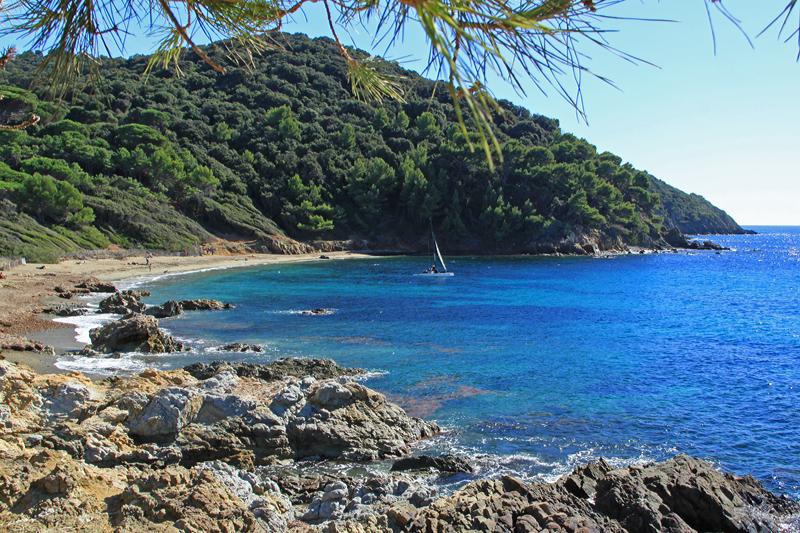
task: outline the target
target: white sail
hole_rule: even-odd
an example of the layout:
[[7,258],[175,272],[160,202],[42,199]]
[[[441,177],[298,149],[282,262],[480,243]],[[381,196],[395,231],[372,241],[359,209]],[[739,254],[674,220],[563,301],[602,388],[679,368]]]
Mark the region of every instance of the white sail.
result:
[[434,239],[434,244],[435,250],[439,260],[440,261],[445,272],[447,271],[447,268],[445,263],[443,259],[436,240],[434,235],[433,241]]

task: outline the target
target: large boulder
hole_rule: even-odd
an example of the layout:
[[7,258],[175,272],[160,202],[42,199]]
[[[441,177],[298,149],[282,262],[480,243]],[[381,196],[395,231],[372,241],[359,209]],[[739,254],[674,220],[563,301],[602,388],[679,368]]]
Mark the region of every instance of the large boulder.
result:
[[90,337],[93,349],[103,353],[126,352],[159,353],[165,353],[182,351],[185,346],[159,329],[158,322],[154,317],[142,315],[133,315],[91,330]]
[[131,313],[140,313],[145,310],[146,305],[140,300],[139,293],[132,291],[122,291],[114,294],[106,298],[99,303],[99,311],[103,313],[108,313],[125,315]]

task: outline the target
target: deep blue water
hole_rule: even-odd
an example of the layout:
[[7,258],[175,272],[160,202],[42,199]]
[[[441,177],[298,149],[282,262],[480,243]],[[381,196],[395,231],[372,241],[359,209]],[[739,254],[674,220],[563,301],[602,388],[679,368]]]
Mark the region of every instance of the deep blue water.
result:
[[[290,355],[331,357],[342,364],[387,372],[367,382],[417,414],[435,419],[454,431],[424,446],[480,454],[484,474],[506,469],[545,479],[566,472],[575,465],[602,456],[624,463],[666,458],[682,451],[710,459],[726,469],[755,475],[773,489],[800,495],[800,228],[756,228],[760,235],[712,237],[736,251],[622,256],[611,259],[506,257],[449,259],[455,278],[431,279],[411,276],[428,265],[424,257],[335,261],[210,272],[152,282],[152,304],[171,298],[210,297],[236,303],[236,310],[216,313],[192,313],[161,323],[175,335],[203,342],[199,353],[149,360],[173,366],[224,356],[232,359],[263,360]],[[260,342],[269,348],[264,356],[205,353],[202,348],[233,341]],[[315,307],[336,308],[333,316],[304,316],[290,312]]]

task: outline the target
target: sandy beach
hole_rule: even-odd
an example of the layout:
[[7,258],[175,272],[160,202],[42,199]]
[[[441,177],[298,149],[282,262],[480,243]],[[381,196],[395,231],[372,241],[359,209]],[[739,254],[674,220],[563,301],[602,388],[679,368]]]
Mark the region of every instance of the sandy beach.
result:
[[[0,279],[0,356],[24,362],[38,369],[49,371],[58,371],[46,355],[7,349],[9,345],[22,344],[29,338],[47,345],[67,345],[72,337],[72,326],[54,321],[41,313],[45,307],[73,301],[58,294],[57,288],[70,289],[87,279],[94,278],[104,281],[117,282],[154,277],[166,274],[176,274],[213,269],[223,269],[321,260],[319,253],[290,255],[272,254],[253,254],[233,256],[212,255],[204,256],[152,256],[149,267],[144,256],[79,260],[66,260],[56,264],[27,264],[3,271],[4,279]],[[324,254],[332,260],[369,257],[364,254],[349,252],[331,252]]]

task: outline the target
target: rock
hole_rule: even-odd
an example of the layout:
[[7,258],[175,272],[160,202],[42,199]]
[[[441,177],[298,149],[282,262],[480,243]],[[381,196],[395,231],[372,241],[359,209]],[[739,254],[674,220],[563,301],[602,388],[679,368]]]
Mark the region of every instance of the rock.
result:
[[91,388],[84,383],[74,380],[69,380],[52,387],[45,393],[43,406],[47,413],[51,417],[78,417],[83,410],[89,406],[90,402],[96,399],[96,395]]
[[[512,476],[475,481],[444,497],[437,497],[434,476],[391,472],[380,476],[342,463],[324,465],[292,462],[293,458],[371,459],[406,453],[413,440],[433,434],[436,426],[410,417],[379,394],[359,384],[334,378],[308,379],[284,373],[304,368],[298,361],[273,365],[205,365],[196,376],[184,370],[146,371],[136,376],[92,381],[78,373],[40,376],[19,365],[0,359],[0,531],[272,531],[372,533],[377,532],[467,531],[520,532],[564,531],[572,533],[654,531],[686,533],[698,531],[757,532],[797,530],[798,502],[769,493],[752,478],[723,474],[704,461],[681,456],[665,462],[614,469],[604,460],[581,467],[555,483],[528,483]],[[316,361],[304,367],[332,370],[327,361]],[[279,404],[286,407],[282,417],[272,411]],[[422,460],[433,465],[445,456]]]
[[337,382],[328,382],[317,387],[311,399],[316,405],[324,409],[333,410],[351,403],[353,396],[352,392],[345,386]]
[[37,485],[42,491],[49,495],[65,495],[75,487],[76,481],[68,471],[60,466],[56,466],[50,474],[38,480]]
[[90,278],[76,285],[76,288],[85,289],[90,292],[101,293],[113,293],[117,292],[116,287],[111,283],[101,281],[95,278]]
[[215,475],[210,469],[188,469],[180,467],[170,467],[170,469],[139,473],[112,504],[113,524],[117,530],[131,531],[176,530],[191,532],[250,532],[273,531],[260,523],[253,510]]
[[158,322],[154,317],[142,315],[134,315],[107,324],[91,330],[90,335],[93,349],[101,353],[124,352],[163,353],[183,351],[184,345],[162,332],[158,326]]
[[197,299],[195,300],[183,300],[179,302],[182,309],[186,311],[205,310],[216,310],[231,309],[235,307],[232,304],[210,299]]
[[220,346],[220,350],[224,351],[233,352],[239,352],[243,353],[250,352],[254,352],[258,353],[263,352],[263,348],[261,345],[255,344],[233,343]]
[[71,304],[60,304],[45,308],[41,312],[63,317],[87,315],[89,309],[83,306]]
[[139,293],[131,291],[121,291],[114,294],[106,298],[99,303],[99,312],[126,315],[130,313],[140,313],[145,310],[146,305],[140,301]]
[[26,338],[9,335],[0,335],[0,351],[16,351],[33,352],[48,355],[55,355],[55,350],[51,347],[43,343]]
[[409,443],[438,433],[438,426],[409,416],[398,406],[387,401],[384,396],[357,383],[342,384],[332,381],[323,381],[310,389],[311,395],[309,404],[287,423],[287,434],[296,458],[313,457],[339,458],[348,460],[363,461],[406,455],[410,452]]
[[394,462],[390,471],[422,470],[431,468],[441,472],[454,473],[472,473],[474,470],[467,460],[463,458],[450,455],[446,455],[435,457],[424,455],[409,457],[400,459]]
[[203,397],[186,389],[175,387],[169,387],[161,390],[150,400],[141,413],[129,420],[127,425],[131,434],[141,438],[150,439],[176,435],[196,417],[203,403]]
[[183,309],[180,303],[174,300],[170,300],[158,306],[148,307],[144,313],[155,317],[159,319],[172,317],[180,315],[182,313]]
[[[797,502],[770,494],[751,478],[739,478],[719,472],[710,463],[684,455],[665,462],[613,470],[604,461],[578,468],[569,476],[555,483],[527,484],[513,477],[505,476],[498,480],[482,480],[471,483],[450,496],[436,501],[417,515],[407,530],[416,532],[426,531],[433,520],[445,531],[463,531],[485,527],[489,520],[496,525],[488,530],[523,532],[532,531],[602,531],[615,532],[662,531],[676,533],[715,531],[736,533],[778,531],[782,518],[800,510]],[[583,496],[594,491],[594,499]]]
[[290,377],[324,379],[337,378],[345,376],[356,376],[364,373],[364,369],[341,367],[332,360],[328,359],[302,358],[282,358],[267,364],[217,362],[207,363],[196,363],[183,368],[197,379],[207,379],[223,372],[232,371],[240,377],[256,378],[266,381],[272,381]]

